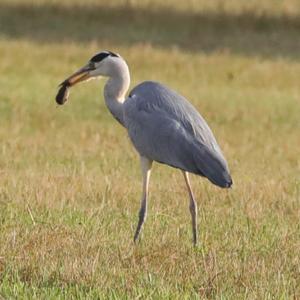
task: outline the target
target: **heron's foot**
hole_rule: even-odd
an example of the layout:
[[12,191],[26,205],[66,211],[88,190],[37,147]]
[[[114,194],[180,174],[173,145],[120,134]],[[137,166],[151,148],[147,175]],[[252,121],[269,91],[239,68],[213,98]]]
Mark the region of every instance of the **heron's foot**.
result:
[[141,230],[146,218],[146,207],[147,206],[143,205],[142,206],[139,213],[139,219],[138,223],[134,237],[134,243],[136,243],[139,237]]
[[193,246],[196,247],[198,246],[198,241],[197,236],[193,236]]
[[196,247],[197,246],[198,238],[197,223],[195,218],[193,218],[192,226],[193,240],[193,245]]
[[139,234],[135,233],[134,238],[133,240],[136,245],[138,242],[138,240]]
[[197,236],[194,236],[193,239],[193,246],[196,247],[197,247],[198,243],[197,238]]
[[134,236],[134,243],[137,244],[139,238],[140,230],[141,232],[141,227],[139,228],[137,228]]

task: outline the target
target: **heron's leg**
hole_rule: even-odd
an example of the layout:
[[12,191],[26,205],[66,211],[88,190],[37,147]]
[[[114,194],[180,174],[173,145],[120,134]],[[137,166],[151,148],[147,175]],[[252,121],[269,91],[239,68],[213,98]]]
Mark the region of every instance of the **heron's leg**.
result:
[[189,179],[188,172],[183,171],[183,173],[188,190],[190,198],[190,202],[189,207],[191,215],[192,221],[193,240],[194,245],[198,244],[197,243],[197,204],[194,198]]
[[138,239],[142,226],[146,218],[147,214],[147,206],[148,190],[150,177],[152,164],[152,160],[149,160],[148,158],[141,156],[140,159],[141,163],[141,167],[143,178],[143,190],[142,194],[141,205],[139,213],[139,219],[138,223],[134,237],[134,243]]

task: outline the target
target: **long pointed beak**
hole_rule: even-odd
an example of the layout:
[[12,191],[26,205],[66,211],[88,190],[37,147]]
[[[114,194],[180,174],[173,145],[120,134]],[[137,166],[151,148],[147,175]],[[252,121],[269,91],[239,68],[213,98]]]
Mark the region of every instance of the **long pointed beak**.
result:
[[91,64],[87,64],[87,65],[83,67],[70,76],[61,83],[59,85],[60,88],[56,97],[56,102],[61,105],[63,104],[67,101],[69,94],[69,88],[80,82],[85,81],[91,78],[90,71],[94,70],[94,68]]
[[65,85],[69,87],[74,85],[78,83],[86,80],[90,78],[91,77],[89,73],[91,71],[95,69],[89,64],[86,65],[74,73],[62,82],[59,86],[61,86]]

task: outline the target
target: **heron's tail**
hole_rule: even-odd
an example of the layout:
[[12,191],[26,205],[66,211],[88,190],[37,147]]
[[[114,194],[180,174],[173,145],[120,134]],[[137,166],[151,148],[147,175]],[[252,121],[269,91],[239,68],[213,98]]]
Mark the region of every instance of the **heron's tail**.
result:
[[222,188],[230,188],[233,182],[231,177],[227,163],[225,159],[222,154],[211,150],[201,144],[200,150],[198,146],[198,150],[197,153],[194,153],[194,157],[195,163],[199,172],[198,174],[203,176],[207,178],[214,184]]

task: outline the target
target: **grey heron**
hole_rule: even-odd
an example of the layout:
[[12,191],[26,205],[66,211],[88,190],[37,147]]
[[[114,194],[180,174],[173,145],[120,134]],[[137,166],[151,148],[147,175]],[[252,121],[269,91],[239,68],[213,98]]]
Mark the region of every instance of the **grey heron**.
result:
[[60,89],[56,98],[57,104],[62,104],[67,100],[69,88],[82,81],[103,76],[108,78],[104,88],[104,97],[106,105],[113,116],[120,124],[126,128],[131,141],[139,154],[143,179],[143,187],[138,222],[134,237],[136,243],[147,215],[148,190],[152,163],[154,161],[177,168],[182,171],[189,195],[189,206],[192,222],[193,244],[197,244],[197,206],[189,180],[189,172],[206,178],[214,184],[222,188],[228,188],[232,185],[232,181],[227,163],[213,134],[206,122],[193,105],[182,96],[166,86],[157,82],[147,81],[138,85],[126,96],[130,83],[130,75],[127,63],[120,55],[109,51],[102,51],[91,58],[88,63],[60,84]]

